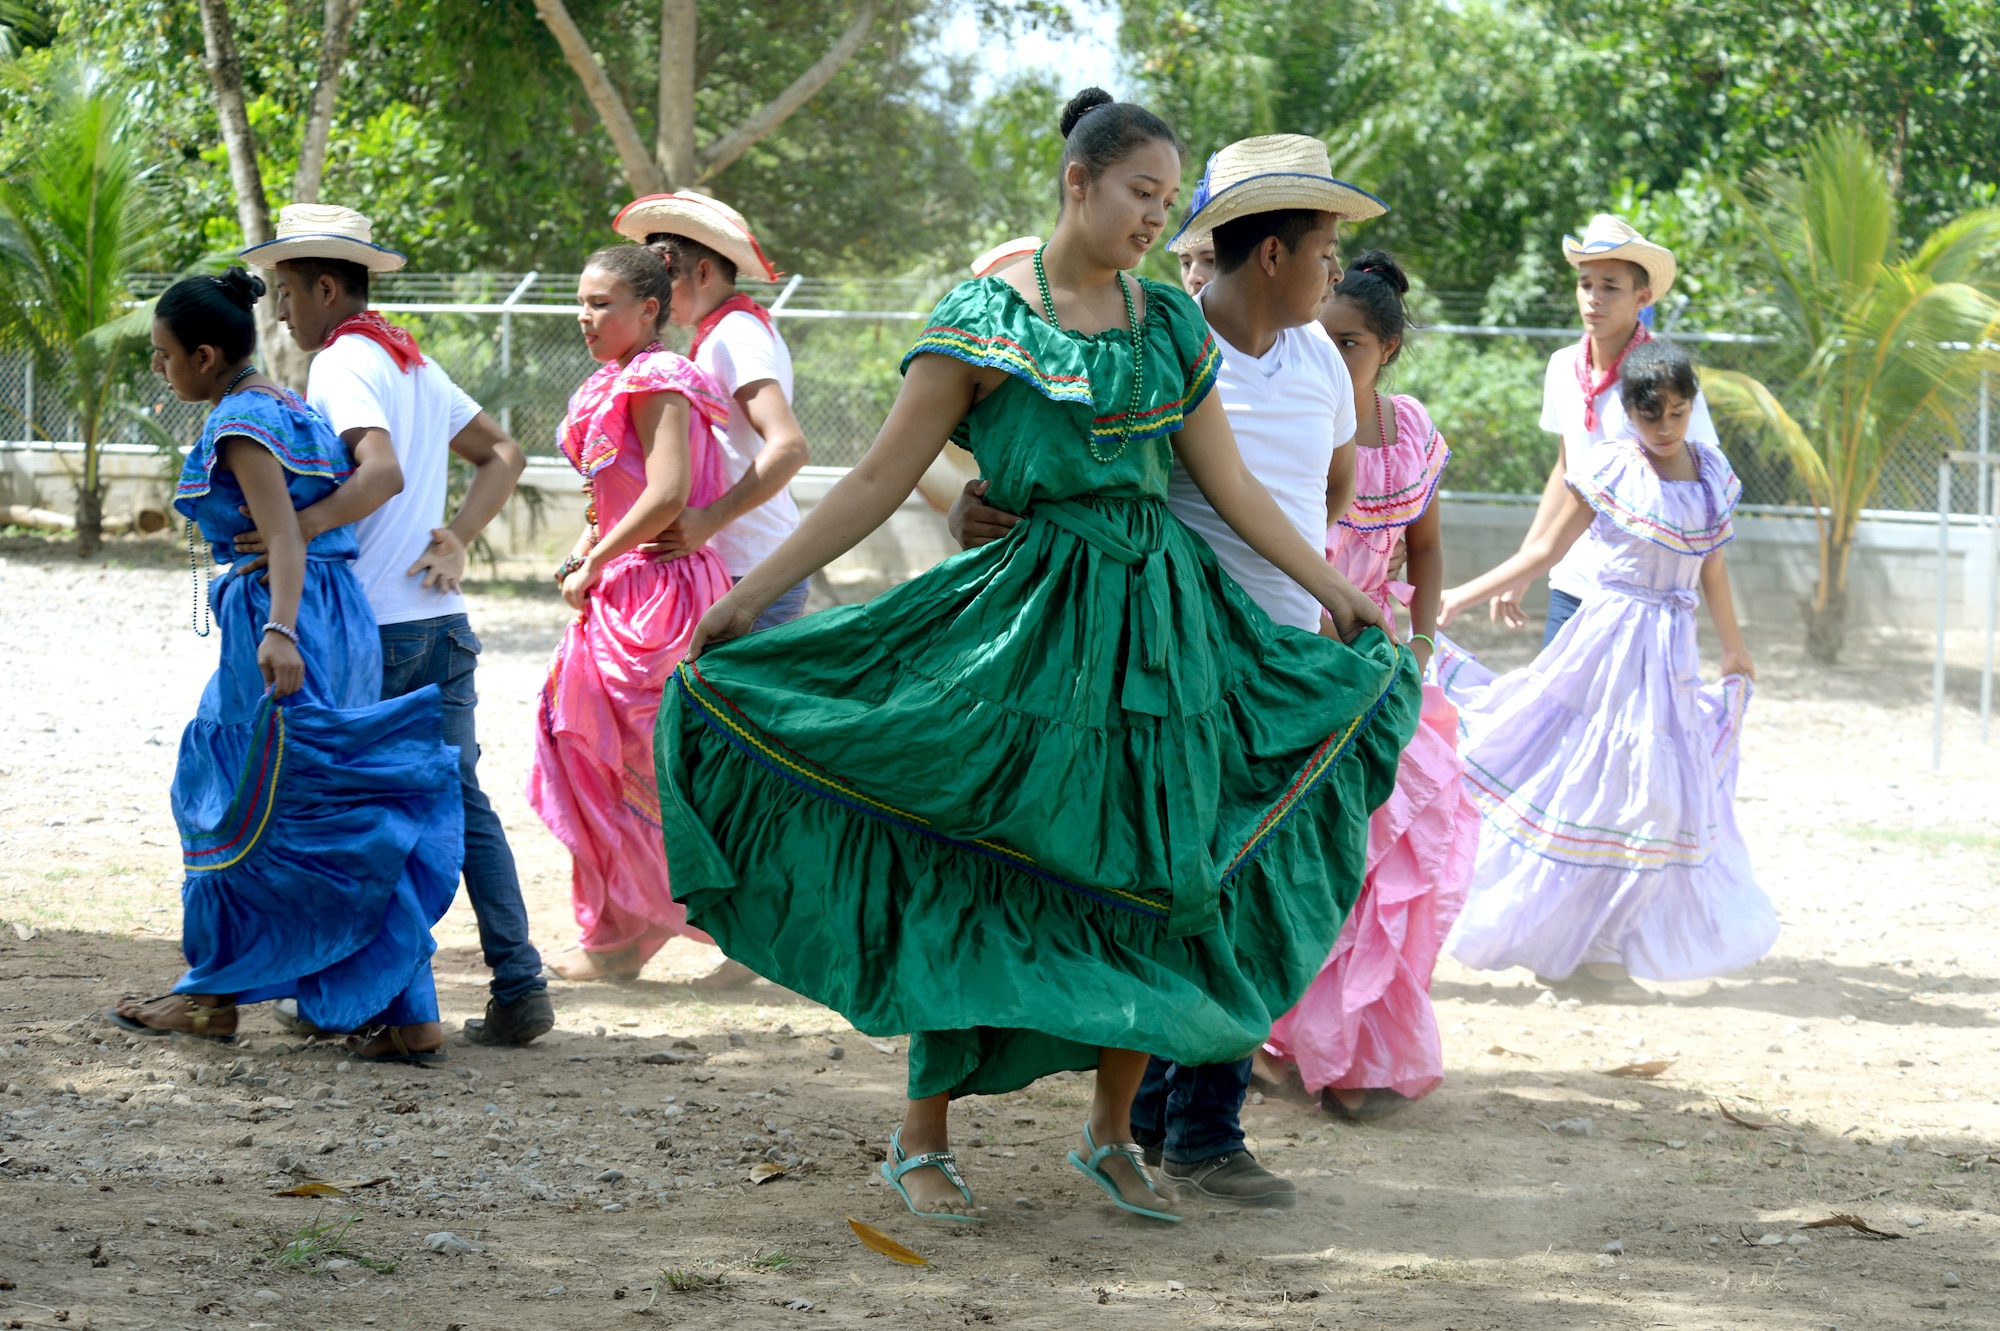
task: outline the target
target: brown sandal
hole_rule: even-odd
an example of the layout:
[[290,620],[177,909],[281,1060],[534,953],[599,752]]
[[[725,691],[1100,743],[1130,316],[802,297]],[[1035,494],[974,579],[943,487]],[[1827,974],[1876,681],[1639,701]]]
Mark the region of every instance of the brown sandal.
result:
[[185,998],[190,1026],[186,1029],[152,1026],[124,1014],[115,1006],[106,1011],[107,1018],[121,1029],[154,1036],[169,1036],[176,1033],[187,1034],[225,1044],[235,1043],[235,1032],[216,1032],[209,1029],[223,1013],[235,1016],[237,1009],[233,1003],[210,1007],[195,1002],[186,996],[169,993],[141,999],[132,994],[123,995],[120,1001],[136,1001],[142,1006],[175,997]]
[[[420,1066],[438,1064],[448,1061],[448,1054],[442,1047],[431,1050],[413,1050],[405,1041],[400,1027],[386,1026],[371,1031],[348,1036],[343,1043],[350,1056],[361,1061],[377,1063],[399,1063]],[[370,1055],[361,1051],[373,1038],[387,1035],[394,1053]]]

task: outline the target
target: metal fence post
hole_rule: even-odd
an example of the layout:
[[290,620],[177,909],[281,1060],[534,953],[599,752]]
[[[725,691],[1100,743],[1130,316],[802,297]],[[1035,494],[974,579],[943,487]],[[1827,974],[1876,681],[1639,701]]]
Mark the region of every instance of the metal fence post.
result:
[[1989,742],[1995,656],[1996,605],[2000,605],[2000,475],[1995,474],[1991,444],[1992,413],[1990,371],[1982,370],[1980,380],[1978,427],[1979,493],[1981,523],[1986,539],[1986,601],[1983,627],[1985,636],[1980,701],[1982,746]]
[[26,363],[24,403],[25,411],[24,440],[31,442],[36,438],[36,391],[35,360],[31,353]]
[[1936,604],[1936,635],[1933,677],[1933,772],[1941,771],[1945,693],[1948,596],[1948,565],[1949,561],[1952,461],[1947,453],[1940,458],[1938,466],[1938,558]]
[[[539,276],[538,271],[530,271],[519,282],[501,306],[501,367],[503,392],[511,391],[508,386],[512,376],[512,308],[527,292]],[[512,435],[511,404],[502,404],[500,414],[502,429]]]

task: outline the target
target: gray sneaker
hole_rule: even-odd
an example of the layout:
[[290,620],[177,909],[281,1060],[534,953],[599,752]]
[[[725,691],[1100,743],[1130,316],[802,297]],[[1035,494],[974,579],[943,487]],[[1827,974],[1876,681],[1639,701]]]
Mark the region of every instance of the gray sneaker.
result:
[[511,1004],[501,1005],[495,998],[489,998],[485,1019],[468,1019],[464,1026],[464,1035],[469,1043],[491,1046],[523,1046],[549,1032],[555,1024],[552,1002],[544,988],[528,992]]
[[1190,1164],[1166,1161],[1162,1167],[1164,1178],[1176,1187],[1183,1198],[1195,1197],[1250,1209],[1293,1207],[1296,1201],[1296,1188],[1292,1181],[1278,1177],[1260,1165],[1248,1150],[1240,1150]]

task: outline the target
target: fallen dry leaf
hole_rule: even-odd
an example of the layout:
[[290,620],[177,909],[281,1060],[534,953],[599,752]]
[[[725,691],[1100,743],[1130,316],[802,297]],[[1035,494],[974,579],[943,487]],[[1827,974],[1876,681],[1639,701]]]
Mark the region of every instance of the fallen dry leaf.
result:
[[1499,1045],[1494,1045],[1487,1050],[1488,1055],[1501,1056],[1509,1056],[1521,1058],[1531,1061],[1540,1061],[1534,1055],[1511,1050]]
[[1879,1240],[1895,1240],[1906,1239],[1907,1235],[1885,1232],[1874,1229],[1859,1217],[1843,1213],[1837,1213],[1824,1219],[1802,1224],[1797,1227],[1804,1230],[1839,1227],[1847,1227],[1866,1237]]
[[1746,1119],[1736,1114],[1718,1101],[1718,1109],[1725,1119],[1734,1124],[1753,1130],[1765,1130],[1780,1126],[1774,1123],[1757,1121]]
[[928,1259],[901,1244],[882,1231],[848,1216],[847,1220],[852,1230],[866,1247],[897,1262],[910,1265],[929,1265]]
[[747,1173],[748,1180],[759,1185],[784,1177],[786,1173],[785,1167],[773,1162],[760,1162],[751,1166]]
[[276,1196],[321,1197],[342,1196],[354,1191],[374,1187],[389,1181],[389,1175],[367,1179],[332,1179],[310,1178],[293,1188],[275,1193]]
[[1604,1075],[1625,1078],[1652,1078],[1658,1076],[1672,1066],[1674,1059],[1660,1059],[1642,1062],[1630,1063],[1614,1068],[1602,1070]]

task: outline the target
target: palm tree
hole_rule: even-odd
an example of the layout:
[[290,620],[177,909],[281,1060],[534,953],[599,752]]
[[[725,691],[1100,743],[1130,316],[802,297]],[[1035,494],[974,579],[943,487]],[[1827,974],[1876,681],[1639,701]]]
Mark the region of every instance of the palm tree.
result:
[[153,198],[128,125],[126,102],[97,71],[84,70],[55,87],[30,154],[15,172],[0,182],[0,343],[31,354],[44,377],[66,398],[84,447],[76,501],[78,553],[89,557],[101,547],[105,485],[100,473],[99,445],[124,406],[122,394],[142,362],[147,323],[135,313],[125,274],[146,267],[153,250]]
[[2000,316],[2000,210],[1984,209],[1961,215],[1906,250],[1898,233],[1889,170],[1861,131],[1836,124],[1816,134],[1803,150],[1800,176],[1769,169],[1752,177],[1751,189],[1730,191],[1769,270],[1774,298],[1806,355],[1805,369],[1783,398],[1746,373],[1709,370],[1701,378],[1710,401],[1792,465],[1816,510],[1819,568],[1816,592],[1807,606],[1807,654],[1823,664],[1835,661],[1844,642],[1849,558],[1860,516],[1876,492],[1885,464],[1898,448],[1932,437],[1958,438],[1958,418],[1982,371],[2000,364],[1991,347]]

